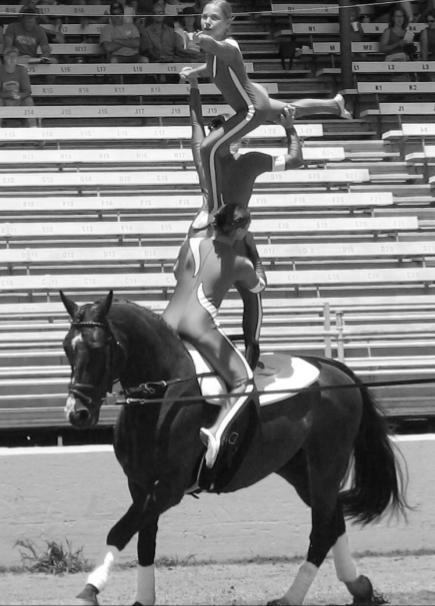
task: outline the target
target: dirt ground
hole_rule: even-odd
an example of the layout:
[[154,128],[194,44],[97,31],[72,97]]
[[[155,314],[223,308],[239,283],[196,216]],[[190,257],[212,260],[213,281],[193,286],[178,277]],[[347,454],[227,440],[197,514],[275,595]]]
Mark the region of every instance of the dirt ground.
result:
[[[157,592],[157,603],[163,605],[175,604],[204,605],[250,605],[265,604],[268,600],[280,597],[289,586],[297,570],[298,563],[268,563],[207,564],[203,565],[159,567],[156,572]],[[435,604],[435,555],[402,556],[363,557],[357,559],[359,572],[370,577],[377,591],[381,592],[391,605],[421,605],[427,606]],[[82,588],[86,578],[85,574],[55,576],[38,574],[20,574],[6,573],[0,575],[0,605],[31,605],[64,606],[76,603],[74,597]],[[351,601],[345,587],[336,580],[332,561],[328,559],[324,564],[306,600],[306,604],[345,604]],[[106,589],[99,599],[101,604],[119,605],[133,604],[135,589],[135,569],[116,569]]]

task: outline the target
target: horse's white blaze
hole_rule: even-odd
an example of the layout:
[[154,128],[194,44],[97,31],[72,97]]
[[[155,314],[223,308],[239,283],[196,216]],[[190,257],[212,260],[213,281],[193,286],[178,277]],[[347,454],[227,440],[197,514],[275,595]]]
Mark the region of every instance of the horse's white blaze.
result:
[[103,559],[103,563],[91,572],[88,577],[87,582],[95,587],[99,592],[102,591],[107,583],[110,572],[119,554],[119,550],[113,546],[108,546]]
[[355,581],[358,576],[358,573],[356,565],[352,557],[350,552],[347,534],[345,533],[338,538],[332,549],[337,577],[342,582],[346,583]]
[[66,400],[66,402],[64,410],[67,420],[68,420],[70,415],[74,410],[75,405],[76,401],[75,397],[73,394],[69,394]]
[[299,569],[295,579],[284,597],[287,603],[291,605],[301,605],[303,602],[313,582],[318,571],[318,568],[312,563],[305,561]]
[[142,566],[138,564],[137,567],[137,591],[135,601],[145,606],[155,604],[155,570],[154,565],[146,566]]

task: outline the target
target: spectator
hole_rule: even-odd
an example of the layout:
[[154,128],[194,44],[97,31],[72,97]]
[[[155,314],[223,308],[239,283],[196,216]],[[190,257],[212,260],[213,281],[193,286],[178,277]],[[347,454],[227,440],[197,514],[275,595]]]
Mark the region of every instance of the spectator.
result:
[[0,55],[3,55],[4,47],[4,42],[3,27],[0,27]]
[[[4,51],[4,64],[0,66],[0,106],[34,106],[31,94],[31,87],[28,73],[26,67],[17,64],[18,56],[18,50],[14,47],[10,47]],[[33,118],[27,119],[28,126],[37,126],[37,121]],[[2,121],[0,117],[0,127]]]
[[412,41],[413,39],[413,33],[408,31],[409,18],[405,11],[400,7],[396,7],[391,14],[389,25],[382,34],[380,41],[380,49],[385,55],[385,61],[408,61],[414,58],[416,48]]
[[147,55],[151,61],[158,62],[183,62],[192,58],[184,51],[182,39],[175,32],[174,28],[167,25],[165,14],[165,0],[155,0],[153,6],[153,15],[151,23],[143,28],[141,34],[141,52]]
[[192,60],[200,62],[205,61],[205,55],[201,51],[198,44],[193,39],[194,31],[198,31],[196,27],[196,22],[195,9],[192,7],[185,7],[182,12],[181,23],[178,20],[173,27],[176,33],[181,39],[183,43],[183,50],[191,56]]
[[[65,41],[64,35],[62,31],[62,20],[59,15],[40,15],[39,22],[46,33],[49,43],[63,44]],[[57,6],[57,0],[44,0],[44,5]]]
[[31,6],[26,5],[21,9],[19,18],[8,26],[5,33],[5,49],[12,47],[16,48],[18,52],[18,64],[27,64],[35,61],[38,57],[37,51],[39,46],[42,53],[41,62],[50,62],[57,63],[56,59],[52,57],[46,33],[42,27],[38,24],[37,18],[38,12],[36,8]]
[[124,24],[129,24],[134,22],[136,15],[136,9],[137,3],[135,4],[129,0],[118,0],[119,3],[123,5],[124,11]]
[[427,13],[425,20],[427,24],[427,28],[423,30],[420,35],[421,53],[421,57],[423,61],[431,61],[435,60],[435,11],[432,10]]
[[112,63],[148,63],[148,58],[141,55],[139,51],[140,43],[140,34],[138,28],[132,23],[125,23],[124,18],[124,6],[119,2],[113,2],[110,7],[110,16],[109,23],[102,30],[100,36],[100,42],[107,56],[107,60]]

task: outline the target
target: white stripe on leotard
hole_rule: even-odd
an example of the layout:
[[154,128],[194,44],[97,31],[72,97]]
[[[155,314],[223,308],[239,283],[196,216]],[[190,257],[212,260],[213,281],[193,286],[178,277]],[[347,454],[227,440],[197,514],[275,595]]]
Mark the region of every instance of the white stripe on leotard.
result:
[[257,323],[255,331],[255,339],[258,344],[259,341],[263,315],[262,303],[260,294],[258,292],[257,297],[257,304],[258,314]]
[[[239,93],[244,100],[247,106],[247,114],[243,121],[238,124],[232,129],[226,132],[223,137],[219,138],[213,146],[211,150],[209,161],[209,169],[211,181],[211,193],[213,201],[213,207],[212,211],[215,212],[219,206],[219,202],[217,198],[217,177],[215,169],[215,156],[218,148],[230,138],[245,127],[255,116],[255,109],[250,98],[244,89],[240,81],[232,68],[228,67],[231,78]],[[216,59],[213,64],[213,72],[215,76],[216,64]]]
[[210,315],[214,320],[218,313],[217,309],[214,305],[206,296],[203,289],[203,285],[202,283],[198,286],[197,293],[197,297],[200,304]]
[[197,238],[189,238],[189,246],[194,262],[194,276],[196,276],[200,268],[201,259],[200,254],[200,244],[205,238],[199,237]]
[[222,336],[229,344],[240,358],[244,365],[247,373],[247,378],[250,382],[246,384],[245,390],[237,399],[235,403],[231,408],[221,423],[221,424],[215,435],[216,439],[220,442],[223,432],[246,401],[254,390],[253,377],[252,371],[248,363],[242,354],[238,350],[224,332],[218,328],[219,331]]

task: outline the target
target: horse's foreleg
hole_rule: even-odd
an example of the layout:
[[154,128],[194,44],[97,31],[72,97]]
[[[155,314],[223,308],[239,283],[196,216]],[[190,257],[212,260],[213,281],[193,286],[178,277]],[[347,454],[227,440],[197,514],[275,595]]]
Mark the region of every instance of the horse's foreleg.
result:
[[137,577],[137,588],[135,602],[136,605],[144,606],[154,604],[155,600],[155,578],[154,563],[156,547],[156,539],[158,524],[158,517],[153,520],[140,529],[138,537],[137,552],[138,556]]
[[85,604],[98,604],[96,595],[104,589],[108,581],[110,573],[120,552],[124,549],[135,533],[139,530],[144,523],[144,517],[148,501],[143,497],[135,501],[121,519],[114,525],[107,535],[106,544],[106,548],[103,554],[101,562],[88,576],[86,587],[77,597]]

